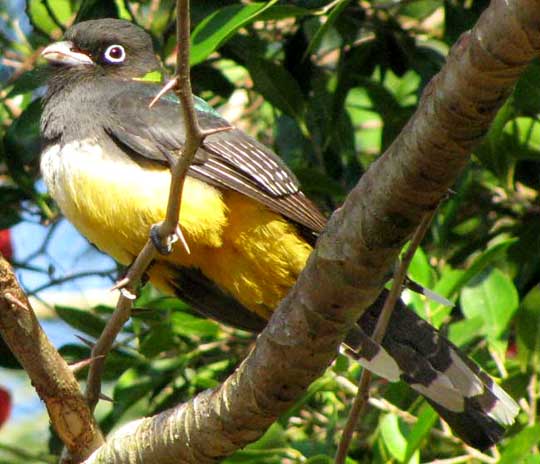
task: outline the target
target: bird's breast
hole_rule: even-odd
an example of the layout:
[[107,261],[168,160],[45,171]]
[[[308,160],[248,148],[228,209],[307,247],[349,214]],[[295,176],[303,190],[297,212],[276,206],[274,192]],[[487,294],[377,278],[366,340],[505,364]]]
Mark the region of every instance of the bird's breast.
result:
[[[51,145],[42,153],[41,168],[44,180],[50,193],[64,214],[84,236],[99,248],[123,264],[129,264],[147,240],[150,226],[164,219],[166,210],[170,180],[169,170],[159,165],[139,165],[112,143],[103,145],[93,138],[62,144]],[[223,229],[227,221],[227,210],[219,190],[188,176],[184,188],[184,197],[191,199],[182,203],[181,222],[185,237],[196,247],[221,247]],[[185,265],[192,265],[186,255]]]
[[[175,269],[179,266],[198,268],[208,278],[248,308],[266,318],[292,285],[303,267],[311,249],[298,233],[295,226],[263,205],[237,192],[219,189],[188,176],[184,185],[180,222],[180,226],[191,250],[189,254],[178,244],[171,255],[160,257],[149,271],[151,281],[166,292],[175,292]],[[45,183],[64,214],[80,232],[99,248],[123,264],[130,264],[147,240],[150,226],[164,219],[170,182],[169,170],[159,165],[149,163],[139,165],[112,143],[104,146],[92,138],[81,141],[51,146],[42,153],[41,167]]]

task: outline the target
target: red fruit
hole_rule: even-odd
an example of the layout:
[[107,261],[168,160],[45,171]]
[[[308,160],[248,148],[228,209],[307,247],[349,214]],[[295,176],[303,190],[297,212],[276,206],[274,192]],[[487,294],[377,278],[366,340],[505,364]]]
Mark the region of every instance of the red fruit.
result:
[[10,231],[9,229],[0,230],[0,252],[7,260],[11,259],[13,255],[13,251],[11,242]]
[[6,422],[10,415],[12,406],[11,401],[11,397],[8,391],[1,387],[0,388],[0,427]]

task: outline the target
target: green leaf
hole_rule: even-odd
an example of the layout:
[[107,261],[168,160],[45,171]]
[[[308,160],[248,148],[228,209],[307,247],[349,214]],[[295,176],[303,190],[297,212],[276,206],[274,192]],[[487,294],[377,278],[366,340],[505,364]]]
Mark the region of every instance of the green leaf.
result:
[[530,64],[517,82],[514,92],[514,102],[516,107],[525,113],[537,115],[540,104],[540,89],[538,85],[540,81],[540,62],[536,60]]
[[63,345],[59,350],[59,352],[66,361],[70,364],[78,362],[84,359],[88,359],[91,355],[90,349],[88,346],[79,344],[72,343],[68,343]]
[[391,455],[400,462],[404,462],[407,452],[407,441],[400,429],[399,419],[397,415],[393,414],[387,414],[382,417],[379,425],[383,441]]
[[304,463],[305,459],[303,455],[294,449],[289,447],[285,448],[272,448],[261,450],[247,448],[239,451],[238,451],[231,457],[223,461],[223,464],[251,464],[255,463],[266,464],[280,464],[284,462],[300,462]]
[[332,27],[343,11],[350,2],[350,0],[339,0],[325,20],[313,36],[304,54],[303,60],[310,55],[319,45],[324,36],[331,27]]
[[28,105],[20,116],[11,124],[6,133],[4,140],[4,147],[9,168],[13,171],[18,172],[25,171],[24,165],[34,165],[37,169],[37,162],[40,152],[40,136],[39,132],[41,111],[41,101],[38,99]]
[[489,339],[495,340],[501,336],[507,327],[518,307],[519,300],[517,291],[512,281],[503,273],[498,269],[494,268],[480,274],[477,278],[473,279],[468,286],[463,289],[461,296],[461,304],[464,315],[469,319],[480,317],[484,320],[484,330]]
[[70,0],[56,0],[52,1],[48,0],[29,0],[27,3],[27,13],[32,24],[38,29],[50,36],[62,26],[63,28],[72,16],[73,12]]
[[333,364],[333,370],[337,373],[346,373],[349,367],[350,363],[350,358],[347,356],[340,354],[336,357],[336,358]]
[[298,83],[294,78],[282,65],[257,57],[251,57],[248,61],[247,65],[257,91],[261,93],[270,103],[298,121],[302,121],[304,109],[304,98]]
[[160,310],[179,311],[184,312],[189,311],[189,307],[186,303],[179,299],[168,296],[161,296],[157,297],[153,296],[147,297],[141,294],[141,296],[137,299],[136,303],[137,307],[141,307],[146,308],[152,310]]
[[[512,155],[515,159],[522,160],[528,160],[526,159],[537,160],[540,158],[540,123],[536,117],[517,117],[508,122],[504,128],[504,136],[511,140],[514,151]],[[505,146],[510,144],[508,142]]]
[[[320,455],[316,456],[314,456],[305,461],[306,464],[333,464],[334,460],[328,456]],[[347,459],[347,462],[349,462],[349,459]]]
[[127,409],[132,404],[149,394],[153,389],[157,380],[152,378],[152,377],[146,374],[141,374],[138,369],[132,368],[124,372],[115,385],[114,391],[115,409],[119,413]]
[[540,455],[529,455],[531,456],[527,456],[523,462],[523,464],[540,464]]
[[18,77],[13,84],[12,88],[6,96],[5,99],[10,99],[15,97],[15,96],[31,92],[43,85],[44,85],[48,75],[48,72],[43,68],[37,68],[25,72]]
[[531,448],[540,442],[540,424],[535,425],[524,429],[511,439],[501,455],[500,459],[497,463],[501,464],[514,464],[522,462],[527,457],[531,455]]
[[461,34],[465,31],[473,27],[479,15],[488,5],[489,1],[487,0],[477,0],[471,3],[446,1],[444,3],[445,10],[444,14],[445,20],[445,40],[450,43],[456,42]]
[[293,5],[277,4],[279,5],[274,5],[270,8],[266,9],[258,15],[257,20],[259,21],[263,21],[280,20],[288,18],[293,18],[307,16],[316,13],[309,9]]
[[516,243],[518,240],[516,237],[504,240],[494,245],[477,257],[474,261],[455,283],[448,295],[452,295],[454,293],[459,291],[466,284],[471,280],[481,274],[486,268],[497,260],[503,258],[509,247]]
[[287,446],[287,441],[286,432],[282,425],[278,423],[273,423],[270,427],[264,434],[261,438],[254,443],[247,446],[246,449],[261,449],[284,448]]
[[508,183],[510,179],[508,176],[512,172],[511,168],[515,162],[514,160],[515,142],[513,139],[506,136],[505,131],[506,124],[514,118],[516,114],[515,108],[510,98],[505,103],[498,112],[486,136],[484,141],[475,151],[475,155],[481,160],[484,165],[500,178],[503,182]]
[[0,339],[0,367],[10,368],[11,369],[22,369],[22,367],[9,348],[1,336]]
[[297,415],[307,402],[313,398],[317,393],[331,389],[335,387],[335,380],[330,377],[323,376],[313,382],[308,388],[307,392],[302,395],[295,403],[293,407],[288,410],[285,414],[281,416],[281,420],[287,419],[295,415]]
[[194,95],[203,92],[211,92],[211,94],[222,97],[225,101],[229,99],[232,94],[235,90],[234,84],[229,80],[231,76],[226,76],[222,70],[218,69],[209,63],[205,62],[191,68],[191,76]]
[[518,352],[520,356],[525,362],[529,362],[533,359],[537,360],[540,353],[540,285],[537,285],[530,290],[522,301],[517,314],[517,342],[519,347]]
[[84,0],[78,10],[74,23],[76,23],[88,20],[103,18],[119,18],[119,10],[115,0]]
[[403,2],[396,5],[399,9],[399,14],[409,16],[419,20],[424,19],[434,13],[435,10],[439,9],[442,5],[442,0],[417,0],[413,2]]
[[265,3],[253,3],[246,5],[232,5],[221,9],[215,12],[206,18],[196,27],[191,36],[192,45],[191,50],[190,64],[193,66],[201,62],[205,59],[221,45],[225,42],[240,28],[248,24],[254,20],[264,11],[277,2],[277,0],[273,0]]
[[197,336],[216,336],[219,328],[216,322],[205,319],[183,312],[177,312],[171,315],[171,326],[174,333],[181,335],[190,337]]
[[422,248],[418,248],[415,252],[412,260],[409,267],[408,271],[412,279],[418,283],[429,288],[433,287],[434,277],[434,272],[429,262],[427,254],[423,250]]
[[[388,71],[387,75],[392,77],[387,77],[388,82],[383,85],[372,79],[361,77],[358,78],[358,83],[365,88],[373,105],[373,109],[379,114],[384,123],[382,134],[382,147],[383,149],[390,144],[401,130],[409,118],[415,108],[411,105],[402,105],[406,100],[410,98],[410,86],[413,85],[415,77],[418,81],[418,76],[411,72],[401,78],[397,78]],[[392,91],[388,89],[392,87]]]
[[115,349],[107,355],[105,365],[104,380],[109,381],[116,381],[127,369],[145,364],[142,358],[143,357],[136,354],[132,354],[121,349]]
[[448,339],[458,346],[463,346],[470,342],[475,338],[482,334],[482,329],[484,325],[484,319],[479,316],[470,319],[466,319],[450,324],[448,332]]
[[404,460],[405,462],[409,461],[420,448],[421,445],[424,440],[429,434],[431,430],[439,418],[438,414],[434,411],[432,407],[427,404],[424,404],[417,419],[417,422],[413,425],[411,430],[407,437],[407,445]]
[[164,78],[163,73],[159,70],[154,70],[147,73],[141,77],[133,78],[131,79],[135,81],[154,83],[162,83]]
[[55,306],[55,311],[59,317],[72,327],[95,338],[99,337],[105,326],[105,321],[91,313],[91,312],[74,308],[65,306]]
[[[442,273],[432,290],[438,294],[453,301],[454,289],[461,278],[464,271],[460,269],[453,269],[447,264],[443,269]],[[439,328],[445,322],[446,322],[452,311],[452,307],[442,305],[438,303],[430,303],[430,311],[429,318],[430,322],[434,327]]]
[[0,185],[0,229],[7,229],[20,222],[21,220],[20,211],[22,202],[28,198],[24,191],[16,187]]
[[139,351],[147,357],[151,358],[157,356],[158,354],[169,350],[175,346],[175,341],[169,324],[159,324],[151,327],[149,334],[145,336],[139,346]]
[[[427,289],[432,289],[435,278],[434,272],[429,263],[426,253],[420,248],[417,248],[414,255],[408,270],[409,277],[414,281]],[[431,306],[431,301],[426,301],[426,298],[413,291],[408,291],[407,293],[408,303],[412,305],[415,311],[423,318],[431,318],[431,312],[427,313],[426,309]],[[403,252],[408,249],[408,245],[404,248]]]

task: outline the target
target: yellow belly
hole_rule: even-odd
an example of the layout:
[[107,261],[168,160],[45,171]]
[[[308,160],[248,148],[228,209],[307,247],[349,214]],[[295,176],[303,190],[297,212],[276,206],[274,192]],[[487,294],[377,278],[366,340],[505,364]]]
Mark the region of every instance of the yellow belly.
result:
[[[158,258],[158,264],[149,270],[150,280],[163,290],[172,292],[170,281],[174,279],[173,265],[198,268],[209,278],[248,308],[267,318],[295,281],[312,249],[298,234],[294,226],[262,205],[236,192],[221,190],[188,176],[185,183],[180,220],[181,227],[191,250],[189,256],[181,246],[176,246],[171,255]],[[65,146],[61,151],[49,149],[42,156],[42,171],[45,182],[66,217],[97,247],[123,264],[130,264],[148,238],[149,226],[164,219],[170,180],[169,170],[152,164],[143,168],[128,157],[109,156],[87,142]]]

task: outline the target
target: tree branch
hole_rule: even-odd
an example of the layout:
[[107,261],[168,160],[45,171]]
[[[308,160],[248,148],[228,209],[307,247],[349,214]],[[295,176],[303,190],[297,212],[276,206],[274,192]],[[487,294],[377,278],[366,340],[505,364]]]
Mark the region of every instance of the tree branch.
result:
[[69,367],[51,343],[41,328],[25,294],[20,287],[7,261],[0,254],[0,334],[23,367],[29,376],[38,394],[45,404],[52,424],[62,441],[66,446],[74,462],[79,462],[89,456],[91,452],[103,444],[103,439],[93,416],[80,390],[79,385]]
[[135,421],[120,430],[86,462],[171,462],[214,463],[260,437],[271,423],[294,403],[312,381],[322,373],[334,357],[345,333],[380,292],[388,271],[393,265],[402,246],[418,225],[425,213],[434,209],[469,160],[472,148],[480,142],[500,106],[509,94],[519,75],[540,50],[540,7],[537,0],[494,0],[471,32],[463,35],[453,48],[444,67],[426,88],[416,113],[387,152],[373,164],[347,198],[342,208],[334,213],[294,288],[283,301],[257,342],[256,347],[233,375],[216,390],[203,392],[191,401],[156,416]]

